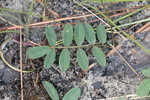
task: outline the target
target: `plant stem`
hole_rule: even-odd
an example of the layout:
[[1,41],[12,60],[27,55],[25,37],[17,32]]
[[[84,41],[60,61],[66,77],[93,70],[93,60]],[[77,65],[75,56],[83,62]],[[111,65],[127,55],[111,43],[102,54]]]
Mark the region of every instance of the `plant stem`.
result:
[[105,46],[100,43],[95,43],[93,44],[84,45],[78,46],[62,46],[64,47],[58,46],[49,46],[50,48],[57,49],[64,49],[69,48],[67,49],[71,48],[69,49],[76,48],[81,48],[92,47],[96,45],[98,45]]

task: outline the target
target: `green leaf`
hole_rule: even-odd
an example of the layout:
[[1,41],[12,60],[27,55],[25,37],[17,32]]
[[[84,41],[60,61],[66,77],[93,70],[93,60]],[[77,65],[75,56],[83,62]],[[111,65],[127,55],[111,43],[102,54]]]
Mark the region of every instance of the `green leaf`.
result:
[[50,49],[49,52],[48,52],[46,57],[44,61],[45,68],[47,68],[47,69],[51,67],[55,60],[56,54],[55,50],[54,49]]
[[103,42],[103,45],[106,41],[107,37],[105,27],[101,25],[99,25],[96,29],[97,33],[96,31],[98,39],[102,44]]
[[139,96],[148,96],[150,91],[150,79],[146,79],[142,81],[138,87],[136,91],[136,94]]
[[116,100],[127,100],[125,98],[121,97],[120,97]]
[[62,33],[63,37],[62,35],[63,38],[64,46],[68,46],[72,43],[73,35],[73,29],[71,24],[66,24]]
[[85,36],[85,32],[83,24],[79,22],[79,23],[76,24],[74,28],[74,37],[76,44],[80,46],[80,44],[81,46],[84,41]]
[[27,50],[27,55],[30,59],[34,59],[39,58],[45,55],[45,53],[46,55],[49,50],[49,47],[47,46],[36,46],[38,47],[33,47],[29,48],[28,52]]
[[63,49],[60,55],[59,60],[59,66],[62,72],[64,72],[69,68],[70,64],[70,51],[69,53],[68,49]]
[[53,100],[59,100],[59,96],[55,88],[52,84],[47,81],[42,81],[42,83],[48,94],[52,99]]
[[81,92],[80,88],[71,88],[73,89],[69,90],[70,91],[66,93],[62,100],[78,100],[79,96],[80,96]]
[[96,58],[96,59],[98,62],[102,67],[106,66],[106,60],[105,55],[101,49],[95,46],[92,48],[92,52],[93,54]]
[[90,44],[94,44],[96,41],[95,33],[94,30],[90,24],[86,23],[87,24],[84,24],[85,31],[85,35],[86,39]]
[[47,26],[49,27],[46,27],[46,36],[48,40],[49,45],[54,46],[56,45],[56,41],[57,39],[56,34],[54,30],[51,26]]
[[150,77],[150,68],[149,68],[142,70],[143,75],[147,77]]
[[88,70],[89,63],[88,58],[86,54],[82,49],[78,49],[77,52],[77,61],[79,65],[82,70]]

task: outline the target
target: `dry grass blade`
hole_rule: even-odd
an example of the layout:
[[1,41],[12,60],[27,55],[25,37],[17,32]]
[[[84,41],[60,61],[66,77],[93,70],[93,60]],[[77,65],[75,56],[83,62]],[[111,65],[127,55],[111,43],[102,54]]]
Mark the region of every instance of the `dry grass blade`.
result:
[[135,32],[136,33],[142,32],[147,30],[150,29],[149,25],[150,27],[150,22],[147,23]]
[[[72,16],[64,17],[66,18],[61,18],[53,20],[40,22],[35,23],[28,25],[29,28],[38,27],[44,27],[48,24],[55,22],[65,21],[66,20],[79,19],[87,17],[91,17],[95,15],[91,14],[87,14],[85,15]],[[1,31],[6,30],[10,30],[13,29],[11,30],[16,29],[25,28],[22,26],[14,26],[12,27],[8,27],[2,28],[0,29]],[[135,11],[134,6],[133,9],[127,12],[126,11],[124,12],[120,12],[122,13],[115,14],[109,17],[112,17],[110,18],[117,16],[123,15],[130,12]],[[120,11],[123,10],[122,11],[125,9],[121,9],[121,10],[115,10],[111,12]],[[94,22],[100,20],[98,19],[94,20],[89,22]],[[63,25],[61,24],[58,24],[55,26],[59,25]],[[100,13],[96,13],[96,15],[98,14]],[[54,26],[56,25],[51,25]],[[75,24],[74,22],[73,24]]]
[[21,87],[21,100],[24,100],[24,95],[23,82],[23,76],[22,65],[23,67],[22,60],[23,60],[22,57],[22,32],[20,28],[20,68],[21,72],[20,73]]
[[[5,64],[10,68],[14,70],[14,71],[21,72],[21,71],[21,70],[9,64],[4,57],[2,50],[3,50],[5,46],[10,40],[11,39],[8,39],[4,41],[0,46],[0,57]],[[22,71],[23,73],[31,73],[33,71]]]
[[0,19],[5,22],[11,25],[16,27],[18,25],[16,25],[9,21],[0,16]]
[[106,57],[107,57],[115,53],[117,49],[118,51],[120,49],[122,45],[120,43],[119,45],[115,47],[115,50],[114,48],[110,51],[107,53]]
[[81,7],[85,9],[93,15],[98,19],[103,22],[103,23],[109,27],[110,25],[107,23],[102,19],[90,10],[75,0],[72,0],[77,4],[81,6]]
[[[33,27],[42,25],[46,25],[54,22],[58,22],[67,20],[78,19],[86,17],[89,17],[93,15],[91,14],[87,15],[85,15],[77,16],[69,17],[61,18],[53,20],[41,22],[35,23],[28,25],[26,26],[29,27]],[[25,28],[22,26],[16,26],[14,27],[8,27],[0,29],[2,31],[3,30],[7,30],[20,29]]]
[[139,29],[134,33],[131,35],[134,39],[134,36],[135,34],[147,31],[150,29],[150,22],[147,22],[146,24]]
[[140,75],[136,72],[136,71],[126,60],[117,50],[114,46],[111,46],[116,52],[120,57],[129,67],[137,76],[139,79],[140,81],[141,79]]
[[[52,14],[57,17],[60,17],[58,13],[49,8],[48,9],[46,5],[46,9]],[[41,2],[39,2],[41,6],[42,5],[44,8],[44,4]]]

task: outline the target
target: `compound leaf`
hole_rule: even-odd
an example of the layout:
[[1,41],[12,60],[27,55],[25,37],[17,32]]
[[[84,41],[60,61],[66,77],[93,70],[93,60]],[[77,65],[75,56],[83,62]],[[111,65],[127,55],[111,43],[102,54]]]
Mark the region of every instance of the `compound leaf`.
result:
[[46,27],[46,36],[48,40],[49,45],[54,46],[56,45],[56,41],[57,39],[56,34],[54,30],[51,26],[47,26],[49,27]]
[[62,33],[63,37],[62,35],[63,39],[63,41],[65,46],[69,46],[72,42],[73,36],[73,29],[71,24],[66,24]]
[[149,68],[142,70],[142,74],[147,77],[150,77],[150,68]]
[[54,49],[50,49],[49,52],[48,52],[46,57],[44,61],[45,68],[47,68],[47,69],[51,67],[55,60],[56,54],[55,50]]
[[39,58],[45,55],[45,53],[46,55],[49,50],[49,47],[47,46],[36,46],[38,47],[33,47],[29,48],[28,52],[27,50],[27,55],[30,59],[34,59]]
[[42,81],[42,83],[48,94],[52,99],[53,100],[59,100],[59,96],[55,88],[52,84],[47,81]]
[[59,60],[59,66],[62,72],[64,72],[69,68],[70,64],[70,51],[69,53],[68,49],[63,49],[60,55]]
[[94,30],[90,24],[86,23],[87,24],[84,24],[85,31],[85,35],[86,39],[90,44],[94,44],[96,41],[95,33]]
[[150,79],[146,79],[142,81],[138,87],[136,91],[136,94],[139,96],[148,96],[148,95],[150,91]]
[[103,44],[106,42],[107,37],[105,27],[101,25],[99,25],[96,29],[97,36],[99,41]]
[[81,92],[80,88],[71,88],[73,89],[69,90],[70,91],[66,93],[62,100],[78,100],[79,96],[80,96]]
[[79,65],[82,70],[88,70],[89,63],[88,58],[86,54],[82,49],[78,49],[77,52],[77,61]]
[[95,47],[92,48],[92,52],[93,54],[96,58],[96,59],[98,62],[102,67],[106,66],[106,60],[105,55],[101,49],[95,46]]
[[83,24],[79,22],[79,23],[76,24],[74,28],[74,37],[76,44],[80,46],[80,44],[81,46],[83,42],[85,37],[85,32]]

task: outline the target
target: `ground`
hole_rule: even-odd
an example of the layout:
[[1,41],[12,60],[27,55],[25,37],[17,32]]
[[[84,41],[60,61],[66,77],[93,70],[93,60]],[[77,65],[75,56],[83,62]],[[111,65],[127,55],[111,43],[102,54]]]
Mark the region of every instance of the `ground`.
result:
[[[136,100],[149,100],[149,98],[139,98],[135,96],[136,89],[140,82],[139,78],[137,76],[128,66],[120,56],[116,53],[111,54],[107,58],[107,65],[105,68],[100,66],[92,55],[91,54],[90,49],[86,49],[89,59],[91,65],[95,65],[87,72],[82,71],[76,63],[76,60],[74,54],[77,52],[74,49],[70,51],[72,55],[71,64],[71,68],[64,73],[59,70],[57,58],[55,63],[51,69],[43,69],[43,58],[35,60],[33,62],[36,69],[32,74],[23,74],[24,92],[24,100],[50,100],[50,99],[44,88],[41,83],[41,81],[46,80],[52,83],[56,88],[61,98],[70,88],[75,87],[80,87],[82,91],[81,98],[80,96],[79,100],[99,100],[103,99],[110,100],[117,100],[116,97],[122,96],[125,98],[131,99],[136,98]],[[126,38],[122,35],[115,35],[114,39],[116,43],[115,45],[121,44],[121,47],[118,51],[134,68],[141,76],[140,70],[150,67],[150,61],[149,63],[150,56],[148,55],[130,40]],[[0,59],[0,100],[20,100],[20,74],[17,72],[11,69]],[[49,19],[49,20],[63,18],[70,16],[74,16],[90,14],[84,9],[76,4],[71,0],[47,0],[47,7],[52,10],[56,12],[60,16],[57,16],[53,13],[46,13]],[[9,63],[14,66],[19,67],[19,43],[14,41],[10,41],[5,47],[3,51],[4,56]],[[25,12],[29,11],[30,5],[33,0],[0,0],[0,8],[7,8]],[[4,18],[8,21],[17,25],[26,24],[27,20],[27,15],[21,13],[17,13],[10,11],[5,11],[0,9],[0,17]],[[85,22],[92,22],[91,24],[94,28],[99,24],[104,24],[100,21],[93,22],[91,21],[98,19],[93,16],[91,17],[85,17],[80,19],[66,20],[61,22],[61,24],[54,22],[49,24],[54,27],[57,32],[57,35],[60,39],[61,30],[63,29],[63,25],[67,23],[75,23],[80,20],[80,21]],[[46,40],[44,27],[34,27],[29,29],[29,38],[34,42],[44,44]],[[143,1],[141,2],[132,2],[110,3],[106,4],[106,8],[108,11],[113,9],[114,10],[131,7],[138,6],[142,6],[147,4],[150,2]],[[146,18],[150,17],[150,9],[145,9],[133,15],[129,18],[122,20],[117,23],[118,25],[122,25],[131,21],[135,21]],[[145,47],[150,50],[150,30],[135,34],[135,39],[139,41]],[[134,33],[141,27],[146,23],[142,23],[135,25],[121,28],[130,34]],[[9,37],[14,37],[17,41],[18,37],[18,34],[11,33],[5,34],[6,33],[0,34],[0,44],[4,41]],[[35,1],[34,6],[33,13],[38,15],[42,13],[44,9],[42,5]],[[25,62],[26,58],[26,53],[28,46],[23,45],[23,62],[27,68],[31,66],[29,61]],[[34,23],[42,21],[39,17],[35,16],[31,16],[30,23]],[[10,26],[9,23],[4,21],[0,21],[0,29]],[[93,6],[101,8],[99,3],[91,3]],[[109,48],[104,48],[105,53],[112,49]],[[108,40],[112,39],[110,33],[108,33]],[[38,81],[36,84],[35,81],[38,74]],[[57,51],[57,57],[60,53],[60,50]],[[12,15],[13,16],[18,19],[13,19]],[[117,19],[118,17],[113,17],[113,19]],[[26,32],[24,29],[24,35]]]

